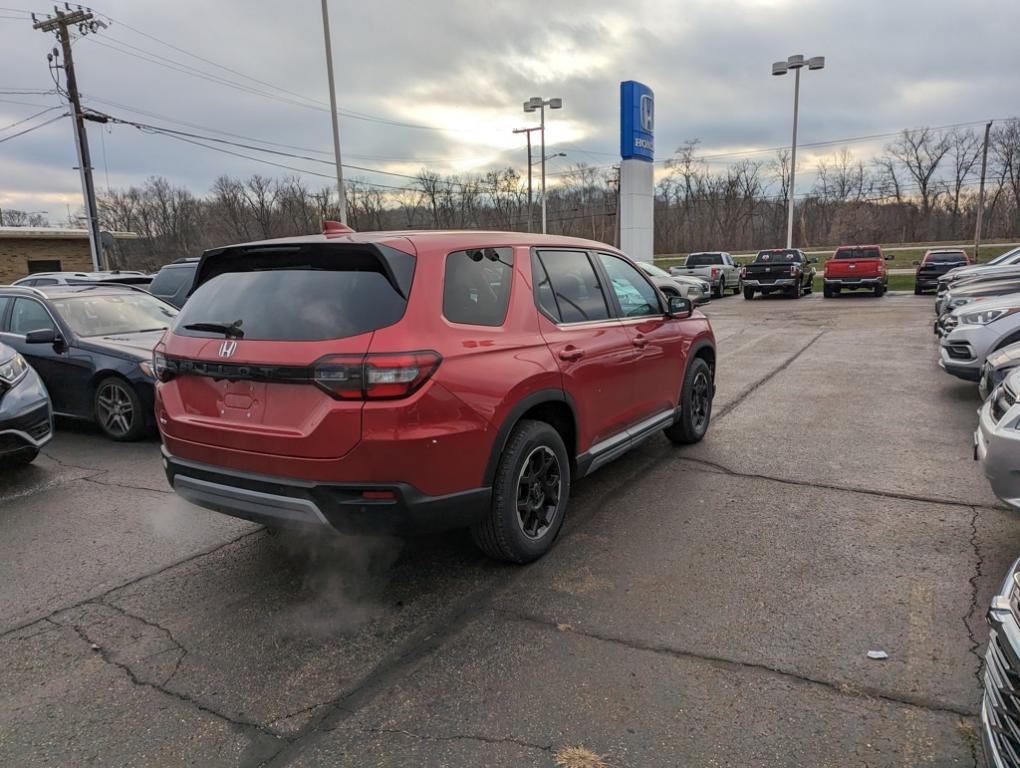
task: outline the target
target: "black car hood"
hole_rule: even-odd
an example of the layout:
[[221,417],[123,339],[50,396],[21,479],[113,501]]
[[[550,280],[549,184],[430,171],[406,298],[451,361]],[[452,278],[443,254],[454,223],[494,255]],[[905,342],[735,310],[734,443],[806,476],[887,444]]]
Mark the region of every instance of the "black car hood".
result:
[[149,359],[154,348],[163,335],[163,330],[138,333],[115,334],[110,336],[82,338],[79,343],[80,347],[90,348],[100,351],[134,359],[143,360]]

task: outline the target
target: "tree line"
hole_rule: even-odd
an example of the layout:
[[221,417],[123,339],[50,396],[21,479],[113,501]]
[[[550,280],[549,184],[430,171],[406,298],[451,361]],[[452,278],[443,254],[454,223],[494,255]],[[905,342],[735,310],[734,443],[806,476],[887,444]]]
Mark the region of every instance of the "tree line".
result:
[[[813,175],[812,184],[799,183],[795,197],[794,241],[800,247],[868,242],[889,243],[971,239],[974,235],[983,134],[971,129],[938,130],[927,128],[903,131],[867,162],[847,147],[798,166],[798,178]],[[203,197],[157,176],[139,186],[110,192],[99,199],[101,222],[104,229],[137,232],[138,241],[118,241],[115,266],[151,269],[180,256],[198,255],[205,248],[228,243],[319,232],[322,220],[339,218],[334,187],[311,188],[300,176],[271,177],[256,174],[244,180],[221,175]],[[679,147],[666,162],[655,186],[655,252],[661,254],[707,249],[750,250],[784,244],[791,160],[785,149],[763,160],[744,159],[723,164],[699,155],[699,141],[691,140]],[[529,217],[527,180],[513,167],[476,174],[441,175],[425,169],[405,181],[383,186],[354,178],[345,184],[348,222],[356,230],[475,228],[526,231]],[[548,231],[613,243],[617,241],[618,168],[578,164],[551,176],[547,199]],[[1020,236],[1020,119],[994,125],[989,144],[983,235],[987,240]],[[537,187],[530,210],[533,230],[541,228]]]

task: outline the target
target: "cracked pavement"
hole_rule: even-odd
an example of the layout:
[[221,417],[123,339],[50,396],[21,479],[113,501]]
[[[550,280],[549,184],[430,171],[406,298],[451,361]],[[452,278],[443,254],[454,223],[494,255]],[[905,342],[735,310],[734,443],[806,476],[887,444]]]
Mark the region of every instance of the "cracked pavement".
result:
[[[714,422],[704,443],[679,450],[659,436],[574,487],[569,518],[551,555],[524,569],[488,562],[461,533],[413,540],[334,538],[327,541],[268,535],[257,526],[192,507],[168,492],[155,441],[134,445],[110,444],[86,426],[64,424],[33,468],[0,479],[0,765],[246,766],[553,766],[558,749],[582,745],[613,766],[972,766],[978,761],[977,716],[988,600],[1020,547],[1016,518],[993,497],[971,456],[977,389],[947,376],[936,367],[930,298],[891,294],[882,299],[716,300],[707,307],[719,340],[720,363]],[[884,663],[865,658],[873,648],[890,654]]]

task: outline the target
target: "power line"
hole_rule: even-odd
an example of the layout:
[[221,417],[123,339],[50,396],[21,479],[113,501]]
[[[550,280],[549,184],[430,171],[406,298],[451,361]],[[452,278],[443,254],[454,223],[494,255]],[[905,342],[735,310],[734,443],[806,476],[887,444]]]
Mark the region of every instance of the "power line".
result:
[[27,134],[44,127],[63,118],[68,116],[68,113],[64,113],[40,124],[35,125],[14,134],[1,138],[0,139],[0,144]]
[[61,108],[61,105],[50,107],[34,114],[0,128],[0,132],[2,132],[40,116],[54,110]]

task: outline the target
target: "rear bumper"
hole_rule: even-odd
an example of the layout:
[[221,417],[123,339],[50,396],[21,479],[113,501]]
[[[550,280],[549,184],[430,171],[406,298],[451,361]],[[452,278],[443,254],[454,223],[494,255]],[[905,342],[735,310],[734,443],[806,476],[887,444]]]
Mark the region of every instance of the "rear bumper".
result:
[[751,287],[760,290],[775,288],[784,288],[796,286],[797,282],[794,278],[779,278],[768,282],[755,279],[745,279],[743,281],[743,287]]
[[886,277],[838,278],[829,278],[827,277],[823,279],[825,285],[830,287],[854,289],[854,288],[869,287],[873,288],[877,286],[886,284]]
[[[386,533],[409,535],[466,527],[477,521],[487,513],[491,499],[491,488],[480,488],[442,496],[428,496],[407,483],[320,483],[253,474],[183,460],[173,456],[163,447],[163,462],[168,481],[179,495],[198,506],[272,527],[311,530],[331,528],[344,533]],[[392,497],[367,499],[361,495],[365,492],[388,492]]]

